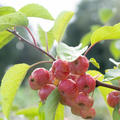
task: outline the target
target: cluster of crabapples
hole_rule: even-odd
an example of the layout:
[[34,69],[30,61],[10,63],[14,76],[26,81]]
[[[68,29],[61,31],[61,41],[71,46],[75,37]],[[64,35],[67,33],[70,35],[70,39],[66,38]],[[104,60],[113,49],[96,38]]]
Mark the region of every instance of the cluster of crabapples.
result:
[[71,110],[72,113],[86,119],[95,117],[96,113],[94,108],[92,107],[94,102],[93,98],[90,95],[94,90],[96,86],[96,82],[94,78],[86,73],[87,69],[88,71],[89,64],[89,60],[84,56],[79,56],[75,61],[71,62],[64,61],[60,59],[59,59],[54,62],[53,63],[51,68],[49,71],[43,68],[36,68],[32,73],[29,78],[29,83],[32,89],[37,90],[38,90],[38,93],[42,102],[44,102],[52,91],[57,87],[60,94],[60,102],[64,105],[70,106]]

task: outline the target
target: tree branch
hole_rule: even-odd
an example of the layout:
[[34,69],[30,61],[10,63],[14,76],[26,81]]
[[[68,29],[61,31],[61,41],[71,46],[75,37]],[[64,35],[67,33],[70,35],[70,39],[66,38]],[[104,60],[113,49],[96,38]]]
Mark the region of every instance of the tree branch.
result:
[[37,49],[43,53],[48,56],[52,59],[53,59],[53,61],[57,60],[51,55],[43,50],[37,46],[33,45],[32,43],[28,41],[20,35],[15,31],[13,30],[7,29],[7,31],[11,32],[13,34],[17,37],[18,37],[18,39],[28,44]]
[[97,80],[96,81],[96,87],[99,87],[100,86],[109,88],[120,91],[120,87],[119,87],[112,85],[101,82]]

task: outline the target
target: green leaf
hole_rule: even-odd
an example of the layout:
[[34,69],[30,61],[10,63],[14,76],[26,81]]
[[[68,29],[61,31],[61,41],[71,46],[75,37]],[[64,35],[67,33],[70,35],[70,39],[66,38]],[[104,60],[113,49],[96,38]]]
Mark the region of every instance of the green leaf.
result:
[[38,116],[39,113],[38,108],[39,107],[31,107],[27,108],[21,109],[16,112],[17,115],[23,115],[29,117],[33,117]]
[[[106,98],[109,93],[113,91],[113,90],[105,87],[99,86],[98,88],[102,95],[104,100],[105,100],[105,102],[109,111],[112,117],[112,114],[113,108],[110,107],[107,103],[107,98]],[[102,81],[104,77],[105,76],[101,73],[97,71],[93,70],[89,70],[87,73],[94,77],[97,77],[97,79],[97,80]],[[108,84],[112,84],[110,82],[106,82]],[[98,77],[96,76],[100,76]]]
[[90,60],[89,60],[93,65],[99,69],[100,69],[100,65],[99,64],[94,58],[90,58]]
[[91,31],[84,35],[80,41],[82,43],[82,47],[84,47],[90,44],[90,39],[92,35],[93,32],[99,28],[101,27],[98,25],[92,25],[91,27]]
[[47,32],[48,42],[48,48],[51,49],[53,45],[55,40],[54,32],[51,28],[51,30]]
[[118,39],[120,38],[120,23],[117,24],[113,26],[105,26],[98,29],[92,34],[91,39],[91,45],[96,44],[98,42],[102,41],[103,40]]
[[113,42],[112,40],[109,47],[110,51],[115,59],[119,60],[120,56],[120,40],[114,40]]
[[50,20],[54,20],[54,19],[48,11],[47,9],[42,6],[38,4],[29,4],[23,7],[18,11],[20,11],[26,15],[28,17],[37,17],[46,19]]
[[6,15],[12,13],[16,12],[16,11],[13,7],[9,7],[5,6],[6,7],[0,7],[0,16]]
[[79,44],[79,45],[75,47],[71,47],[61,42],[58,46],[57,49],[57,57],[58,55],[60,59],[68,61],[74,61],[75,60],[86,51],[88,47],[81,48],[82,46],[82,44]]
[[[58,41],[60,41],[62,38],[66,28],[68,24],[68,23],[72,17],[73,16],[73,12],[67,11],[63,11],[65,12],[60,13],[56,19],[54,25],[50,30],[50,31],[47,32],[48,46],[49,49],[51,49],[51,47],[52,47],[55,40]],[[39,25],[38,29],[39,33],[39,37],[43,46],[46,46],[46,43],[45,40],[46,42],[45,37],[46,39],[45,35],[45,32]]]
[[104,80],[102,81],[108,81],[119,80],[120,78],[120,69],[116,68],[118,69],[109,69],[105,71]]
[[58,16],[55,21],[55,23],[53,29],[52,27],[55,38],[56,41],[60,41],[62,38],[68,24],[68,23],[74,14],[73,12],[69,11],[64,11],[62,12],[58,15]]
[[59,104],[56,111],[55,120],[64,120],[64,105],[63,105],[59,103]]
[[46,46],[46,41],[45,32],[39,24],[38,28],[38,32],[40,40],[42,44],[42,46],[46,47],[44,46]]
[[4,32],[0,32],[0,48],[4,47],[4,46],[10,42],[14,37],[15,36],[11,33],[7,31],[2,31]]
[[6,15],[0,17],[0,31],[3,31],[7,29],[8,28],[16,26],[27,26],[28,25],[28,21],[27,17],[25,17],[23,13],[19,12],[14,12],[16,13],[13,13]]
[[30,67],[29,65],[25,64],[17,64],[15,65],[7,70],[7,71],[2,80],[1,87],[2,104],[2,109],[4,114],[6,118],[8,118],[11,110],[13,101],[17,91],[20,86],[20,85],[24,78],[27,72]]
[[38,30],[39,38],[41,42],[43,47],[46,47],[46,40],[47,38],[48,46],[49,51],[53,45],[54,39],[55,41],[54,35],[52,30],[48,32],[45,33],[45,32],[40,25],[39,27],[38,25]]
[[80,41],[82,43],[82,47],[84,47],[90,44],[90,40],[92,33],[90,32],[86,34],[85,34]]
[[46,105],[41,103],[39,107],[39,120],[45,120],[45,116],[44,107]]
[[40,108],[40,115],[44,115],[42,117],[44,118],[41,120],[54,120],[57,107],[60,99],[60,95],[58,90],[56,87],[56,89],[52,91],[52,92],[48,97],[45,103],[46,104],[43,104]]
[[120,115],[118,111],[119,111],[120,107],[119,103],[118,105],[116,105],[115,109],[114,107],[113,116],[113,120],[120,120]]
[[113,17],[113,13],[112,9],[103,8],[105,9],[102,9],[99,11],[99,15],[101,22],[105,24],[106,23]]

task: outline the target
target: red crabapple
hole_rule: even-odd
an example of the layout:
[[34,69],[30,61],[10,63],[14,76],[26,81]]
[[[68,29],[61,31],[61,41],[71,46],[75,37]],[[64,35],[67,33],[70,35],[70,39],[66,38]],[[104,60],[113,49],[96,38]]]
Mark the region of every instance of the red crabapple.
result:
[[75,104],[74,99],[69,99],[71,98],[61,95],[60,96],[60,103],[64,105],[67,105],[73,107],[71,106],[75,106]]
[[68,75],[69,73],[69,69],[68,62],[66,61],[64,61],[60,59],[59,59],[55,61],[52,66],[52,71],[55,77],[60,80],[64,80]]
[[31,77],[33,76],[30,76],[28,81],[30,86],[33,90],[37,90],[41,88],[41,86],[35,82],[33,78]]
[[78,106],[82,107],[86,107],[89,108],[93,106],[93,102],[94,102],[93,98],[89,96],[82,92],[80,92],[78,96],[75,98],[75,102]]
[[61,95],[71,98],[76,97],[78,93],[78,88],[75,81],[74,81],[70,79],[66,79],[61,81],[60,82],[58,86],[58,89]]
[[[30,85],[32,89],[36,90],[48,83],[50,83],[50,78],[49,80],[50,75],[49,77],[49,71],[45,70],[47,69],[41,68],[36,68],[32,73],[29,80]],[[36,86],[36,87],[35,88],[35,86]],[[39,87],[38,88],[38,86],[39,86]]]
[[95,79],[91,76],[87,74],[83,74],[85,75],[82,75],[78,78],[76,83],[78,87],[80,92],[89,93],[93,91],[94,91],[96,84],[96,83]]
[[41,99],[41,101],[47,100],[46,99],[49,95],[56,87],[55,85],[51,84],[47,84],[41,88],[38,92],[39,95]]
[[71,107],[71,110],[72,114],[79,116],[81,116],[80,111],[81,113],[82,108],[81,110],[81,107],[73,107],[75,106]]
[[118,91],[112,91],[112,92],[108,94],[107,98],[107,102],[109,105],[110,106],[114,108],[119,102],[120,100],[120,92]]
[[95,109],[93,108],[89,108],[91,109],[84,109],[80,111],[80,116],[85,119],[91,119],[95,117],[96,113]]
[[75,60],[76,61],[70,62],[69,63],[69,68],[71,73],[80,75],[85,73],[88,69],[89,65],[89,63],[88,59],[84,56],[80,56],[80,57]]

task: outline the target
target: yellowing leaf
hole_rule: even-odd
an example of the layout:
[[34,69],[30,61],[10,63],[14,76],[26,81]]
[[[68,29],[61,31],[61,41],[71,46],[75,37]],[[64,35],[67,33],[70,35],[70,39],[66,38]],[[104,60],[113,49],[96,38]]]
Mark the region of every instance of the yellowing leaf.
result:
[[105,26],[98,29],[92,34],[91,39],[91,45],[92,45],[103,40],[118,39],[120,38],[120,23],[117,24],[113,26]]
[[27,72],[30,67],[29,65],[25,64],[17,64],[13,66],[14,67],[9,68],[5,75],[4,76],[2,80],[1,87],[2,104],[2,109],[4,114],[6,118],[8,118],[10,113],[13,101],[17,91],[20,86],[21,83],[25,76]]

